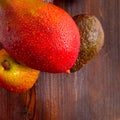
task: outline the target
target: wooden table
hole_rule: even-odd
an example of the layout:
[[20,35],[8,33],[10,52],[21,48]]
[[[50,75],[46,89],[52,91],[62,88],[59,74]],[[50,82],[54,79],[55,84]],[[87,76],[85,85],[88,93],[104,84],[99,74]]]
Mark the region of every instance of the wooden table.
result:
[[0,120],[120,120],[120,0],[55,0],[54,3],[59,6],[66,10],[72,16],[82,13],[88,13],[93,14],[97,16],[101,22],[103,26],[105,34],[105,43],[103,48],[99,54],[92,61],[79,71],[75,73],[69,75],[65,74],[55,74],[41,73],[38,81],[35,86],[31,90],[24,93],[15,93],[9,92],[1,88],[0,89]]

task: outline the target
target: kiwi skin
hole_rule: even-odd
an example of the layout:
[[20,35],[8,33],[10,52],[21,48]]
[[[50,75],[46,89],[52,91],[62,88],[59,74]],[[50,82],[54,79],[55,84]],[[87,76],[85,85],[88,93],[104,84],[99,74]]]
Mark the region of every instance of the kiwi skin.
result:
[[104,32],[102,26],[100,22],[95,16],[86,14],[80,14],[82,15],[77,15],[73,17],[73,18],[79,29],[79,30],[81,37],[81,45],[77,60],[76,61],[72,68],[71,67],[70,72],[74,72],[79,70],[81,68],[91,60],[98,54],[102,47],[104,43]]

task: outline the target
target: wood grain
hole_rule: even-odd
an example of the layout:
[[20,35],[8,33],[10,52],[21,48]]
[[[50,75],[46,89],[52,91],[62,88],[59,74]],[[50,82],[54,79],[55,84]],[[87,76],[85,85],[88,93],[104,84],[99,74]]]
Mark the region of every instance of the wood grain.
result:
[[105,34],[105,43],[103,48],[99,54],[90,62],[83,68],[79,71],[75,73],[69,75],[63,74],[59,74],[41,73],[37,82],[35,86],[31,90],[24,93],[15,93],[9,92],[1,88],[0,89],[0,120],[120,120],[120,0],[55,0],[54,4],[63,8],[72,16],[83,13],[87,13],[96,15],[100,20],[103,26]]

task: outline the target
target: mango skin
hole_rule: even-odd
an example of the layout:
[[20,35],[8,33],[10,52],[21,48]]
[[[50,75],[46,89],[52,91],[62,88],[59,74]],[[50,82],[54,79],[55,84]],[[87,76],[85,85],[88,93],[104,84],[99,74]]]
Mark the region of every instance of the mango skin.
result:
[[80,38],[79,31],[76,24],[75,23],[71,17],[63,10],[51,4],[37,0],[8,0],[2,3],[1,2],[0,15],[0,42],[1,42],[3,46],[10,55],[19,62],[30,67],[44,72],[48,72],[57,73],[64,72],[72,67],[72,66],[75,62],[77,58],[80,46]]

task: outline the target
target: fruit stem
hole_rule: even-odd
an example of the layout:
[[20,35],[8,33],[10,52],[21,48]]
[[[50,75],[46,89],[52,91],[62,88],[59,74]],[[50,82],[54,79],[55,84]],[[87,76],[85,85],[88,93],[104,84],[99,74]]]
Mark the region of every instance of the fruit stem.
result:
[[1,64],[5,70],[10,70],[10,63],[6,60],[4,60]]
[[67,70],[66,73],[69,74],[71,73],[70,70]]

